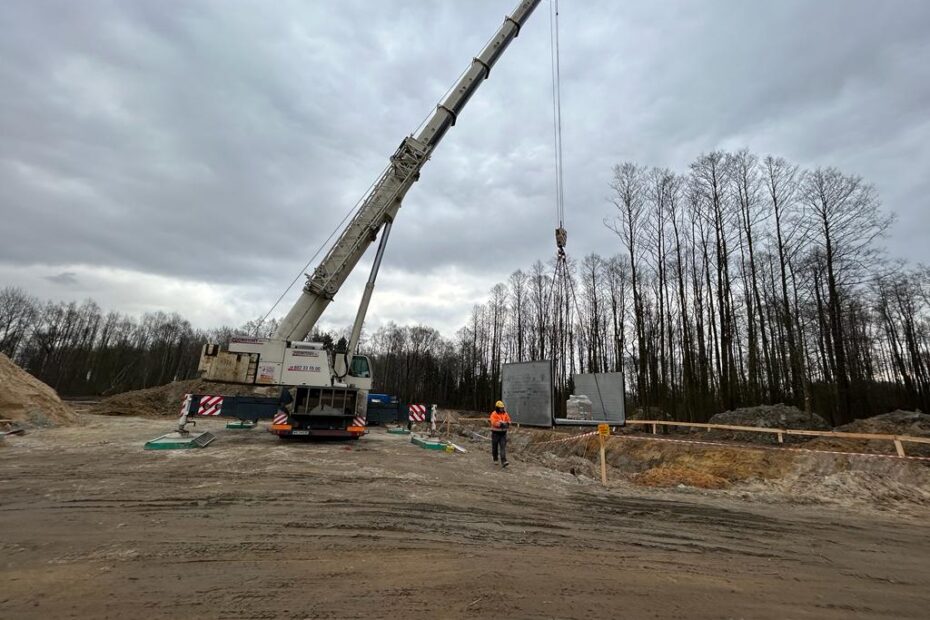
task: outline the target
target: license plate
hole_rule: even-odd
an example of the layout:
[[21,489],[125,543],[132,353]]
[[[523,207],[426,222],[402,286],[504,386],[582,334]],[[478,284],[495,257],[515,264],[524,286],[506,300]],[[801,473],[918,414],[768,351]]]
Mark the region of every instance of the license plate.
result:
[[306,436],[310,434],[310,430],[295,430],[290,433],[295,436]]

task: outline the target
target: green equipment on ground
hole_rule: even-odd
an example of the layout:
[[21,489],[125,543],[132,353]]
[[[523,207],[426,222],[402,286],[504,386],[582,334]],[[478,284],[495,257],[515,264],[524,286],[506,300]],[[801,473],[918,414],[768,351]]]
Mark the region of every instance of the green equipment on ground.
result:
[[432,450],[450,452],[454,452],[455,448],[446,442],[436,439],[416,435],[411,436],[411,443],[425,449]]
[[185,449],[203,448],[210,444],[216,437],[211,433],[206,431],[199,433],[186,433],[172,432],[161,436],[149,441],[144,445],[144,449],[149,450],[162,450]]
[[226,429],[233,430],[249,430],[253,429],[257,426],[256,422],[249,420],[240,420],[233,422],[228,422],[225,427]]

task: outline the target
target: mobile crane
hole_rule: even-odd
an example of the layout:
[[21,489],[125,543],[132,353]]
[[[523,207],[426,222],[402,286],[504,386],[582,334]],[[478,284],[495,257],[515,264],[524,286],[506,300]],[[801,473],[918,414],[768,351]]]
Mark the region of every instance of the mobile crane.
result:
[[[360,207],[303,286],[302,293],[270,338],[233,337],[225,348],[217,344],[204,344],[198,369],[205,379],[225,383],[281,387],[280,397],[227,397],[212,395],[189,395],[182,406],[179,429],[182,433],[191,415],[220,415],[253,422],[269,418],[274,421],[269,430],[282,437],[315,436],[358,438],[363,434],[367,394],[372,385],[372,367],[367,357],[355,353],[390,230],[404,197],[448,130],[455,125],[459,115],[541,0],[521,0],[415,135],[406,136],[391,157],[389,164],[361,202]],[[379,244],[347,345],[340,351],[328,351],[321,343],[303,342],[365,252],[381,233]]]

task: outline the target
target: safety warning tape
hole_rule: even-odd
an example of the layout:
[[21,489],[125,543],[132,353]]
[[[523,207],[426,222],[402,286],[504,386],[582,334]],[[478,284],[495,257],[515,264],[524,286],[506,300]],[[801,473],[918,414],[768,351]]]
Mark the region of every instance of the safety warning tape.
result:
[[662,441],[675,443],[708,445],[732,448],[740,448],[752,450],[789,451],[822,454],[835,454],[847,456],[855,456],[877,458],[883,458],[913,460],[922,461],[930,461],[930,457],[910,456],[903,456],[888,454],[879,454],[824,450],[818,450],[806,448],[794,448],[770,446],[753,446],[737,445],[720,442],[714,442],[653,437],[640,437],[628,435],[624,435],[619,438],[626,439],[652,441]]
[[[795,448],[768,446],[749,446],[717,442],[651,437],[647,437],[628,435],[615,435],[616,438],[645,441],[660,441],[693,445],[705,445],[754,450],[763,450],[782,451],[803,452],[821,454],[835,454],[849,456],[898,459],[922,461],[930,461],[930,457],[910,456],[901,456],[889,454],[879,454],[809,449],[810,448]],[[530,444],[530,447],[572,441],[596,435],[596,432],[585,433],[567,438]]]
[[[572,441],[599,434],[595,431],[593,432],[572,436],[567,438],[549,441],[540,442],[536,442],[529,444],[529,447],[533,447],[542,445]],[[490,440],[491,436],[485,436],[478,433],[474,433],[475,436],[485,440]]]
[[530,447],[549,444],[566,442],[576,440],[587,437],[597,435],[597,431],[585,433],[579,435],[575,435],[567,438],[548,441],[540,442],[535,442],[531,444],[530,443]]

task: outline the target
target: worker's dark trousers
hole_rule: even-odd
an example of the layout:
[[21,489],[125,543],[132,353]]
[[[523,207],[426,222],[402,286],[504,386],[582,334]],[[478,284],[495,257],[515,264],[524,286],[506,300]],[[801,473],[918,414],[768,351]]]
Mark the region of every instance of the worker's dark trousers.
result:
[[495,462],[500,458],[501,463],[507,463],[506,449],[507,441],[507,432],[493,431],[491,432],[492,440],[492,457]]

